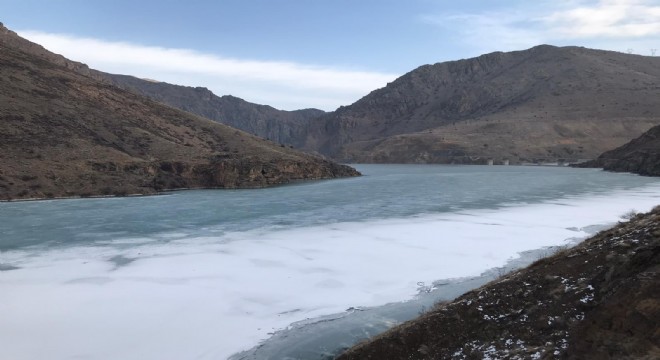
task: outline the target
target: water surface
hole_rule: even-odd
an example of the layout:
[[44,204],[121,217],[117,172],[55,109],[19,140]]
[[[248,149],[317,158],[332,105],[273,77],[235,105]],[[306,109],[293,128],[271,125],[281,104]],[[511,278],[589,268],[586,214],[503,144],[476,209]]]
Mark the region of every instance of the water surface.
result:
[[490,268],[501,266],[522,251],[567,243],[571,239],[586,236],[588,225],[616,222],[628,210],[644,211],[660,203],[660,180],[632,175],[607,173],[599,170],[546,167],[512,167],[409,165],[358,165],[364,177],[300,183],[259,190],[212,190],[172,192],[163,196],[0,203],[0,337],[0,358],[99,359],[222,359],[253,346],[294,322],[367,306],[376,306],[413,298],[421,288],[439,279],[474,276]]

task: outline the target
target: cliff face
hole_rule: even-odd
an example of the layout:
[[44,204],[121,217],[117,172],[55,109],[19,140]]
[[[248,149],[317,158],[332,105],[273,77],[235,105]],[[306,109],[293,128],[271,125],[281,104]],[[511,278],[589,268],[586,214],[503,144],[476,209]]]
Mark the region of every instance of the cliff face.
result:
[[660,176],[660,126],[655,126],[639,137],[616,149],[605,152],[596,159],[579,165],[581,167],[601,167],[608,171],[623,172],[630,172],[642,175],[651,176]]
[[142,194],[173,188],[218,187],[222,188],[257,187],[284,183],[299,179],[314,179],[359,175],[354,169],[317,158],[248,134],[241,131],[161,104],[112,85],[86,66],[48,52],[41,47],[22,39],[4,27],[0,27],[0,149],[0,199],[36,198],[70,196]]
[[575,247],[538,261],[527,268],[509,274],[481,288],[469,292],[450,303],[442,304],[415,320],[403,324],[369,341],[358,345],[339,356],[338,360],[357,359],[480,359],[491,358],[530,359],[660,359],[660,334],[657,329],[660,321],[660,208],[648,214],[639,215],[628,222],[603,232]]
[[371,93],[355,103],[323,116],[312,124],[304,147],[309,150],[316,150],[336,158],[359,162],[467,162],[508,159],[513,162],[572,160],[594,158],[604,151],[620,145],[660,123],[660,57],[648,57],[574,47],[539,46],[528,50],[505,53],[492,53],[475,58],[423,66],[404,75],[386,86]]
[[218,97],[208,89],[199,87],[195,88],[139,79],[131,76],[107,74],[102,74],[106,80],[115,85],[177,108],[189,112],[279,143],[296,147],[301,147],[307,135],[308,128],[311,122],[325,113],[321,110],[315,109],[307,109],[292,111],[282,111],[266,105],[257,105],[229,95]]

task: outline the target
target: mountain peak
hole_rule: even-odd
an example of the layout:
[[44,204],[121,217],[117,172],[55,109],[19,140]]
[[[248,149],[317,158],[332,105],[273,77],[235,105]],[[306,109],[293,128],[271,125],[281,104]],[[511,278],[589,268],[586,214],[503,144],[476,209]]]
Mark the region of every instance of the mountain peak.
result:
[[472,58],[421,66],[355,102],[323,117],[307,142],[307,149],[316,150],[347,162],[436,162],[485,163],[487,158],[516,163],[574,161],[595,157],[607,150],[619,146],[659,123],[660,104],[657,100],[657,87],[660,82],[660,57],[642,57],[616,52],[574,47],[559,47],[551,45],[540,45],[526,50],[509,52],[495,52]]

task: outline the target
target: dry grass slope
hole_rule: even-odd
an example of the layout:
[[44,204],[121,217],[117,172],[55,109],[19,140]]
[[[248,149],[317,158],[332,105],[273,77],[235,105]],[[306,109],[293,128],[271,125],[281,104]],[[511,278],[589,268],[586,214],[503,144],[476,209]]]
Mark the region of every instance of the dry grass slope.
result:
[[0,199],[50,198],[55,197],[138,194],[148,194],[167,189],[186,188],[215,188],[260,187],[302,179],[315,179],[358,175],[356,171],[351,168],[308,155],[200,117],[156,102],[101,81],[82,64],[71,62],[21,38],[0,26]]

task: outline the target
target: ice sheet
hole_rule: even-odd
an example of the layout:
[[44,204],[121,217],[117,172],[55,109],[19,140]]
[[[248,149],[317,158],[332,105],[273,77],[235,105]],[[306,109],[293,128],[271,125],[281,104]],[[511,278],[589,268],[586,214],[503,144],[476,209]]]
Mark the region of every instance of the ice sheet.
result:
[[39,247],[2,252],[0,278],[0,359],[224,359],[232,354],[252,347],[275,331],[301,320],[344,311],[350,307],[373,306],[409,299],[417,293],[420,281],[429,284],[434,280],[477,275],[486,269],[500,266],[521,251],[566,243],[570,239],[586,235],[584,227],[595,224],[614,223],[628,210],[647,211],[660,202],[660,186],[651,186],[639,189],[619,192],[606,196],[572,197],[534,205],[513,205],[495,210],[472,210],[461,213],[432,214],[405,218],[343,223],[295,229],[257,229],[214,236],[186,238],[165,243],[143,239],[128,247],[125,239],[109,240],[100,245],[47,248]]

